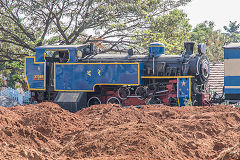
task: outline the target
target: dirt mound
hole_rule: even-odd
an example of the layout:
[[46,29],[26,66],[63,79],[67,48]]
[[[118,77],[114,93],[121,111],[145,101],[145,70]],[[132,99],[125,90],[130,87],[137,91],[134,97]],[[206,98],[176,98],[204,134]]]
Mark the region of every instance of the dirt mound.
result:
[[17,106],[8,108],[0,107],[0,159],[86,159],[90,158],[101,159],[210,159],[219,158],[221,152],[223,159],[238,158],[240,154],[239,147],[236,147],[236,143],[240,141],[240,109],[227,106],[197,107],[184,107],[152,106],[145,106],[140,109],[132,107],[128,108],[124,108],[113,105],[99,105],[84,109],[74,114],[62,109],[58,105],[51,103],[42,103],[37,105]]
[[239,160],[240,158],[240,153],[239,155],[240,151],[240,143],[238,143],[233,147],[229,148],[221,152],[219,156],[215,159],[218,160],[234,159]]

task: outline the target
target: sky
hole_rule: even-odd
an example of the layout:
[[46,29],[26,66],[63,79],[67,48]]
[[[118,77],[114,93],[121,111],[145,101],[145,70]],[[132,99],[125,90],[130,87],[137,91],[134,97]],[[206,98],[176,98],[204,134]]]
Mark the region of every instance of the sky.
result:
[[215,22],[216,27],[214,28],[216,29],[220,29],[224,32],[223,26],[228,26],[230,20],[231,21],[236,21],[240,24],[240,0],[193,0],[181,9],[185,10],[183,11],[188,14],[188,18],[190,19],[190,24],[194,27],[198,24],[203,22],[206,20]]

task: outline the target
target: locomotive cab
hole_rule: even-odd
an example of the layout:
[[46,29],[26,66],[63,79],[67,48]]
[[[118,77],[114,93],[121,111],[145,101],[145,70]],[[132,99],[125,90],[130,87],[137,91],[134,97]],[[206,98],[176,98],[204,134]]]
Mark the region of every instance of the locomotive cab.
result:
[[44,52],[46,67],[46,90],[50,91],[54,91],[54,72],[55,74],[54,68],[54,64],[57,63],[66,63],[68,62],[70,57],[69,52],[68,50],[63,49],[59,50],[53,49],[49,49]]
[[56,91],[55,92],[56,82],[56,70],[55,66],[58,64],[67,64],[76,62],[79,58],[77,52],[78,53],[82,53],[82,56],[80,58],[82,58],[87,55],[91,54],[93,52],[91,52],[93,47],[90,45],[60,45],[58,46],[44,46],[36,47],[35,50],[36,53],[35,56],[27,56],[25,59],[25,76],[27,81],[28,89],[32,91],[32,94],[36,96],[38,100],[49,99],[53,99],[54,96]]

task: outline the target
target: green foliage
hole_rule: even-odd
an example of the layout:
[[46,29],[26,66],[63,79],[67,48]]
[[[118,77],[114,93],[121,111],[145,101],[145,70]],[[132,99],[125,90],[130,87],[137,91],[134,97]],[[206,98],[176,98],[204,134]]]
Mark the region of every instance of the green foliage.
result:
[[224,26],[224,29],[229,33],[233,33],[240,34],[240,30],[239,32],[240,27],[240,23],[238,24],[237,25],[237,21],[231,22],[233,21],[230,21],[229,26],[230,27]]
[[231,20],[228,27],[226,26],[224,26],[224,30],[227,31],[228,34],[231,38],[233,43],[234,42],[240,42],[240,23],[238,24],[237,25],[237,21],[232,22]]
[[214,30],[214,26],[215,26],[214,22],[210,21],[204,21],[204,22],[197,25],[193,30],[191,34],[191,40],[193,40],[201,43],[203,42],[207,42],[207,41],[212,34],[213,34]]
[[[16,61],[12,62],[6,62],[2,65],[0,73],[2,77],[5,77],[7,82],[7,86],[13,88],[18,88],[20,87],[24,89],[25,91],[27,88],[26,83],[24,79],[24,66],[22,61]],[[1,81],[1,86],[4,86],[3,81]]]
[[[117,51],[119,45],[127,51],[128,47],[135,43],[131,38],[139,35],[133,32],[142,28],[146,28],[152,25],[151,20],[155,21],[152,27],[157,27],[162,24],[157,24],[158,19],[164,23],[165,18],[159,19],[160,16],[169,11],[174,14],[184,17],[185,15],[176,11],[172,12],[171,10],[188,3],[192,0],[177,0],[173,1],[165,0],[151,0],[147,1],[143,0],[104,0],[82,1],[70,0],[66,1],[56,0],[24,0],[18,1],[1,1],[0,6],[0,18],[1,22],[0,27],[0,42],[9,44],[20,47],[34,52],[34,47],[46,44],[57,44],[55,43],[68,44],[83,43],[101,41],[106,44],[106,51],[112,50]],[[169,19],[167,23],[174,23],[179,19]]]
[[184,101],[184,106],[192,106],[192,101],[189,99],[185,98]]
[[[146,23],[146,19],[158,16],[172,9],[186,4],[192,0],[177,0],[173,1],[163,0],[151,0],[147,1],[143,0],[102,0],[82,1],[70,0],[66,1],[56,0],[24,0],[18,1],[1,1],[0,6],[0,20],[5,23],[0,24],[0,33],[3,33],[3,38],[8,37],[9,39],[8,43],[14,44],[33,51],[34,47],[46,44],[52,44],[56,43],[67,44],[72,44],[82,42],[87,43],[95,40],[92,34],[96,35],[95,38],[104,37],[103,43],[110,43],[109,48],[114,48],[112,45],[116,46],[116,42],[122,45],[130,45],[129,37],[127,34],[132,33],[138,28],[145,27],[148,23]],[[110,40],[114,36],[115,40]],[[0,37],[0,41],[5,40]],[[9,23],[11,29],[8,28]],[[88,37],[92,35],[92,39]],[[92,30],[90,34],[89,29]]]
[[211,61],[223,61],[224,59],[224,55],[222,47],[227,43],[229,43],[231,40],[229,36],[222,34],[220,30],[214,30],[215,25],[214,22],[210,21],[204,21],[204,22],[199,24],[195,27],[191,33],[191,41],[195,41],[197,43],[205,43],[207,46],[207,52],[206,54],[210,60]]
[[164,43],[166,47],[166,54],[180,54],[183,49],[183,42],[189,40],[190,36],[191,27],[192,27],[189,23],[189,19],[187,18],[187,14],[185,14],[182,10],[174,9],[167,14],[161,15],[163,16],[152,17],[149,21],[149,25],[148,29],[142,30],[137,30],[136,33],[142,37],[136,38],[133,40],[137,40],[140,47],[144,47],[147,48],[148,44],[156,41]]

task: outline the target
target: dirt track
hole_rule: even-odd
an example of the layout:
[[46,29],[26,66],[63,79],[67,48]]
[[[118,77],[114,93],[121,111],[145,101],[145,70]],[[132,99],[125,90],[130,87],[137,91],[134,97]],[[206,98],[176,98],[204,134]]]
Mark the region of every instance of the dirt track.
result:
[[145,106],[141,109],[137,109],[133,107],[128,108],[122,108],[110,105],[104,105],[94,106],[80,111],[74,114],[62,109],[57,105],[52,103],[42,103],[37,105],[19,106],[8,108],[0,107],[0,159],[99,159],[216,159],[240,159],[240,109],[227,106],[201,107],[187,107]]

